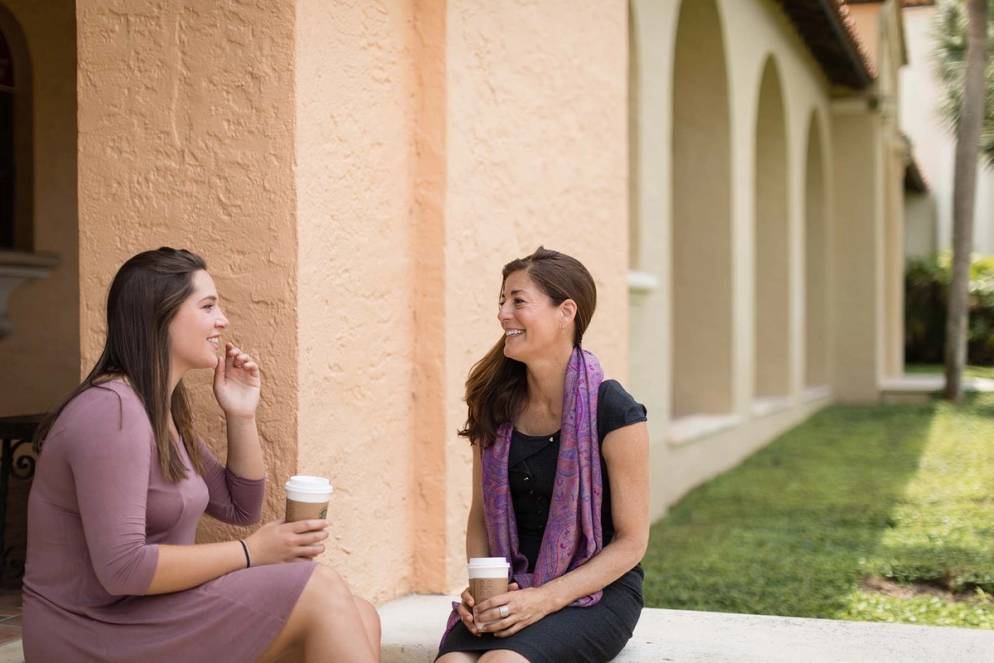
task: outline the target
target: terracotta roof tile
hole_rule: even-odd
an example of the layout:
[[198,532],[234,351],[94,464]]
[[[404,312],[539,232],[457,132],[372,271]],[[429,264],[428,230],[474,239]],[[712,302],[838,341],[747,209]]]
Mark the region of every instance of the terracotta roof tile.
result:
[[[914,7],[931,6],[935,5],[935,0],[902,0],[902,7]],[[881,4],[884,0],[846,0],[847,4]]]
[[877,76],[876,70],[859,40],[854,24],[844,0],[778,0],[780,5],[821,67],[832,84],[860,90],[870,85]]

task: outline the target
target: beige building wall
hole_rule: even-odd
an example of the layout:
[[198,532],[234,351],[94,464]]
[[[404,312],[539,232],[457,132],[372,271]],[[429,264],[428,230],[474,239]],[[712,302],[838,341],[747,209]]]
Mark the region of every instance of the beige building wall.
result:
[[832,253],[836,284],[833,300],[838,314],[835,325],[834,386],[836,398],[846,401],[865,401],[877,398],[878,383],[884,373],[883,335],[884,323],[884,271],[882,258],[884,250],[884,150],[878,138],[881,130],[879,116],[869,111],[865,102],[838,103],[833,111],[832,131],[835,142],[834,170],[836,186],[848,193],[836,199],[836,230],[840,240]]
[[[806,200],[810,124],[815,119],[820,127],[825,225],[822,238],[827,252],[834,234],[833,175],[829,166],[834,156],[830,118],[829,86],[820,68],[775,3],[757,0],[732,0],[693,4],[694,12],[705,12],[704,4],[713,5],[717,19],[710,25],[696,24],[697,38],[686,41],[687,53],[676,53],[682,5],[676,0],[665,2],[634,1],[631,49],[637,63],[631,79],[637,83],[634,136],[638,139],[634,231],[639,243],[630,290],[632,328],[630,362],[633,391],[649,406],[653,480],[652,513],[657,516],[688,490],[732,466],[830,400],[829,376],[822,371],[819,384],[805,384],[806,333],[805,322],[805,228],[808,216]],[[731,220],[729,265],[714,265],[716,275],[730,269],[730,331],[722,340],[731,351],[731,406],[726,412],[682,417],[669,406],[677,382],[688,379],[675,363],[672,302],[678,299],[672,279],[674,225],[681,222],[673,197],[679,175],[673,171],[674,137],[685,129],[673,115],[674,65],[681,58],[708,58],[716,38],[722,49],[729,108]],[[756,367],[755,213],[757,121],[763,70],[769,61],[779,71],[785,156],[783,192],[786,198],[787,243],[785,335],[788,388],[782,398],[755,399]],[[830,328],[833,318],[827,300],[834,287],[831,273],[821,273],[826,303],[822,320]],[[717,138],[715,144],[699,143],[700,153],[724,149]],[[722,375],[708,376],[714,383],[719,388]],[[715,186],[721,191],[720,173],[714,173]],[[714,306],[714,300],[701,300],[701,307]]]
[[898,0],[888,0],[879,4],[855,5],[851,8],[861,42],[868,46],[868,54],[878,72],[873,107],[866,110],[879,116],[878,142],[881,146],[882,189],[875,193],[881,197],[883,219],[880,251],[878,255],[883,273],[879,302],[882,307],[881,334],[883,360],[881,368],[883,378],[899,376],[904,372],[904,269],[905,243],[905,198],[903,182],[910,155],[900,127],[901,69],[908,61],[902,10]]
[[0,17],[6,29],[8,20],[16,23],[25,39],[32,71],[34,182],[33,193],[34,251],[57,254],[59,263],[46,278],[20,285],[10,296],[8,315],[14,326],[13,333],[0,341],[0,362],[4,377],[0,385],[0,416],[43,412],[76,385],[80,369],[78,287],[76,165],[76,33],[74,3],[70,0],[55,0],[43,3],[26,0],[1,0]]
[[650,0],[632,0],[630,7],[629,57],[635,64],[631,71],[629,97],[638,103],[631,109],[630,150],[638,161],[631,173],[630,233],[637,241],[631,266],[633,273],[629,288],[630,390],[647,405],[650,417],[651,467],[651,511],[654,517],[663,514],[668,503],[664,488],[670,469],[667,455],[666,426],[672,412],[673,336],[671,257],[673,188],[672,154],[673,150],[672,89],[675,38],[679,7],[675,2],[662,3]]
[[939,251],[938,206],[938,201],[935,192],[929,191],[924,193],[910,192],[905,191],[904,204],[906,222],[905,245],[905,257],[917,257],[930,256]]

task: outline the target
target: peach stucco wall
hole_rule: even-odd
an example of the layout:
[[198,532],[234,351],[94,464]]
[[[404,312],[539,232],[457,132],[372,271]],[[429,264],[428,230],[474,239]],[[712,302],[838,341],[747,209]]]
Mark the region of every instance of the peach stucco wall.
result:
[[[582,12],[571,2],[499,7],[489,2],[325,2],[314,0],[208,9],[121,6],[109,0],[90,0],[80,4],[80,237],[84,360],[90,364],[99,349],[105,288],[117,265],[134,251],[163,244],[191,246],[207,257],[232,320],[232,336],[260,358],[265,369],[265,404],[259,417],[270,469],[269,515],[280,515],[281,483],[293,471],[327,475],[337,487],[331,506],[332,536],[323,561],[342,571],[359,593],[380,601],[406,592],[453,590],[464,583],[464,530],[470,490],[469,447],[454,431],[464,422],[463,383],[471,365],[499,336],[495,307],[501,265],[542,245],[573,253],[587,264],[598,282],[600,307],[586,339],[612,376],[626,379],[627,153],[625,2],[589,2]],[[221,420],[209,397],[207,374],[194,379],[201,426],[221,449]],[[203,538],[225,537],[226,530],[210,524]]]
[[19,286],[10,297],[8,314],[14,325],[14,333],[0,341],[0,365],[4,373],[0,385],[0,416],[44,411],[74,386],[79,376],[79,333],[77,243],[76,157],[75,22],[74,3],[70,0],[57,0],[41,3],[30,0],[0,0],[0,11],[6,10],[20,26],[26,42],[33,72],[34,202],[34,250],[58,255],[59,263],[46,278]]
[[[84,368],[93,365],[102,345],[106,289],[118,265],[135,252],[164,245],[191,248],[206,257],[231,322],[229,337],[260,359],[265,379],[259,422],[271,478],[285,478],[293,468],[297,439],[297,259],[293,167],[294,11],[287,3],[262,1],[232,4],[78,0],[79,222],[81,347]],[[210,394],[210,372],[190,377],[201,432],[224,457],[223,420]],[[275,516],[280,494],[269,490],[267,515]],[[204,536],[221,536],[221,528],[211,521]]]
[[415,310],[413,299],[416,279],[412,249],[416,228],[412,221],[417,160],[414,141],[418,91],[415,62],[414,5],[410,2],[349,3],[308,0],[297,2],[296,78],[298,271],[299,471],[329,476],[336,488],[329,510],[332,537],[324,560],[344,573],[359,593],[380,600],[414,588],[415,449],[420,433],[414,426],[415,323],[418,316],[441,316],[443,311]]
[[[541,244],[577,254],[594,272],[600,291],[600,308],[588,338],[612,375],[624,379],[626,364],[626,209],[625,4],[593,3],[583,12],[570,3],[547,3],[540,7],[499,6],[482,2],[370,3],[361,7],[302,1],[297,8],[296,83],[300,411],[299,470],[328,474],[338,488],[329,512],[335,530],[326,560],[344,571],[359,592],[380,600],[410,591],[443,591],[464,585],[464,531],[470,491],[470,448],[455,432],[464,420],[463,384],[470,366],[500,335],[494,316],[501,265]],[[569,25],[551,34],[544,26]]]

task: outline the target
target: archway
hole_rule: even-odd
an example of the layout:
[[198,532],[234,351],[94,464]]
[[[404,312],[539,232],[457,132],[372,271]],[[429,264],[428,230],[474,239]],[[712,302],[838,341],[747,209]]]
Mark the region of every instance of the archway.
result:
[[732,410],[732,311],[731,182],[730,118],[725,53],[718,10],[714,0],[696,0],[682,3],[678,22],[673,72],[672,249],[672,417],[726,413]]

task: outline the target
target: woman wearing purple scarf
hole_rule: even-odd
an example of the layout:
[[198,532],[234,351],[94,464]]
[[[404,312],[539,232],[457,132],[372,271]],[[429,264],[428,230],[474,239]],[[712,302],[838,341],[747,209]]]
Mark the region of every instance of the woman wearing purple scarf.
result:
[[498,318],[505,335],[472,369],[467,384],[468,419],[461,433],[474,445],[473,498],[467,525],[467,557],[504,557],[511,563],[509,592],[476,605],[467,589],[455,606],[440,646],[438,663],[502,663],[607,662],[614,658],[629,640],[643,607],[641,560],[648,542],[648,439],[645,410],[615,380],[605,380],[596,356],[581,348],[581,340],[596,307],[596,287],[588,270],[574,258],[541,247],[534,253],[504,266]]

